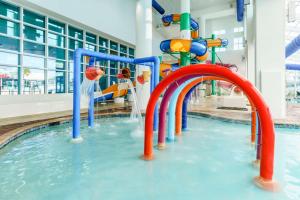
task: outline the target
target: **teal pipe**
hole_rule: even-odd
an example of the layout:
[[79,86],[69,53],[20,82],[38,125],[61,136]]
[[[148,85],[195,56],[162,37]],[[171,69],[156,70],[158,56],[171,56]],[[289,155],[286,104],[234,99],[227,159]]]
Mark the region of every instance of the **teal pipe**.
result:
[[168,121],[168,128],[167,141],[174,141],[175,139],[175,120],[176,106],[178,98],[183,89],[190,83],[196,78],[189,80],[184,83],[178,87],[175,91],[172,96],[169,104]]

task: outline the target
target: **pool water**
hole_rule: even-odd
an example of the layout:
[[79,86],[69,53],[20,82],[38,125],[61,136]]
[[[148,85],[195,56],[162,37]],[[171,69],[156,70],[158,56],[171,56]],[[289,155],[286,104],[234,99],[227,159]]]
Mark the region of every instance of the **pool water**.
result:
[[82,199],[126,199],[135,200],[166,199],[179,200],[185,199],[234,200],[271,200],[300,199],[300,129],[276,129],[276,151],[275,178],[281,185],[281,192],[277,193],[266,192],[256,187],[252,182],[252,178],[260,173],[250,164],[255,158],[255,149],[249,144],[250,138],[250,125],[235,124],[202,117],[188,117],[190,130],[181,137],[174,143],[168,143],[166,150],[162,151],[155,150],[155,161],[144,161],[139,158],[143,151],[143,130],[139,129],[137,123],[133,122],[126,118],[104,118],[98,121],[94,129],[86,128],[86,122],[82,124],[81,132],[83,139],[83,143],[75,144],[70,142],[70,124],[49,127],[25,135],[0,150],[0,199],[26,200],[57,199],[71,200]]

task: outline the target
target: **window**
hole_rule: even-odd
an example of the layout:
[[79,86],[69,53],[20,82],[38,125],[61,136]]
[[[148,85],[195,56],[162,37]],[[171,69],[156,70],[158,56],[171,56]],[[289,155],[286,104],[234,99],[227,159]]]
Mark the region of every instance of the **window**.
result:
[[222,29],[223,30],[218,30],[212,32],[216,35],[222,35],[226,34],[226,30]]
[[48,59],[48,69],[55,70],[65,70],[65,61],[58,60],[52,59]]
[[47,93],[49,94],[58,93],[64,93],[65,91],[65,72],[61,71],[53,71],[49,70],[47,74],[48,79],[47,83],[48,85],[48,89]]
[[129,54],[130,56],[134,56],[135,52],[134,49],[130,48],[129,49]]
[[8,36],[14,36],[19,37],[20,33],[20,27],[19,23],[14,22],[3,19],[0,18],[0,33],[2,33]]
[[14,95],[18,94],[18,89],[19,83],[17,82],[21,79],[18,78],[18,68],[16,67],[10,67],[0,66],[0,81],[1,79],[0,86],[0,95]]
[[33,56],[24,55],[23,58],[23,65],[29,68],[39,68],[43,69],[45,66],[44,62],[44,58]]
[[126,54],[127,54],[127,47],[123,45],[120,45],[120,52]]
[[24,53],[34,54],[39,55],[45,55],[45,46],[43,45],[38,44],[30,42],[24,41]]
[[38,26],[44,28],[45,26],[45,17],[44,17],[40,15],[27,10],[24,10],[24,22],[32,25]]
[[71,39],[69,39],[69,49],[75,50],[75,49],[79,48],[83,48],[83,43],[77,40]]
[[113,50],[118,51],[118,43],[111,41],[110,44],[110,49]]
[[1,52],[0,50],[0,61],[2,65],[12,65],[17,66],[19,63],[19,55],[15,53]]
[[235,27],[234,29],[234,33],[237,33],[245,31],[244,30],[244,28],[242,27]]
[[96,35],[90,33],[86,33],[86,41],[90,43],[97,44],[96,37]]
[[55,21],[56,20],[49,19],[48,22],[48,28],[49,30],[57,33],[64,34],[65,32],[65,24]]
[[222,47],[220,48],[216,48],[216,52],[225,52],[226,50],[226,48]]
[[20,16],[19,18],[19,8],[15,6],[8,4],[2,1],[0,1],[0,15],[4,16],[11,19],[19,20]]
[[91,44],[86,43],[85,48],[92,51],[96,51],[96,46]]
[[234,38],[234,50],[242,50],[244,47],[244,41],[243,37],[236,37],[238,38]]
[[65,46],[65,37],[57,34],[52,33],[48,33],[48,45],[58,47],[64,48]]
[[116,75],[118,74],[118,62],[111,61],[110,64],[110,85],[115,84],[118,82]]
[[99,38],[99,46],[103,47],[108,48],[108,40],[104,38],[100,37]]
[[46,32],[39,29],[33,28],[28,26],[24,26],[24,30],[23,31],[25,40],[26,39],[31,40],[36,42],[43,43],[45,42],[45,36],[44,38],[45,33]]
[[44,76],[45,74],[44,70],[38,69],[25,68],[27,67],[23,68],[23,94],[44,94],[45,86],[45,78]]
[[[72,92],[73,90],[74,51],[78,48],[85,48],[92,51],[98,51],[103,53],[125,57],[134,58],[135,52],[134,48],[124,45],[88,30],[85,32],[83,27],[78,27],[71,25],[67,25],[67,22],[57,20],[48,15],[48,17],[35,11],[12,5],[7,1],[0,0],[0,95],[4,95],[58,93]],[[101,66],[105,71],[106,75],[99,80],[100,88],[105,89],[114,82],[118,82],[116,76],[120,68],[127,67],[131,68],[131,78],[134,79],[135,71],[135,65],[131,65],[124,63],[100,60],[102,61],[97,61],[97,65]],[[84,58],[81,58],[81,81],[83,81],[85,65]]]
[[20,49],[20,43],[18,39],[15,39],[3,36],[0,35],[0,49],[2,49],[14,51],[19,51]]
[[83,40],[83,31],[79,29],[69,26],[69,36],[74,37],[72,38]]
[[48,54],[49,54],[48,56],[50,57],[59,59],[64,60],[65,58],[65,50],[60,48],[50,47],[48,47]]
[[[68,92],[73,92],[73,86],[74,78],[74,74],[72,73],[68,73],[68,83],[69,87],[68,88]],[[83,73],[79,74],[81,75],[80,78],[80,82],[84,81],[83,80]]]

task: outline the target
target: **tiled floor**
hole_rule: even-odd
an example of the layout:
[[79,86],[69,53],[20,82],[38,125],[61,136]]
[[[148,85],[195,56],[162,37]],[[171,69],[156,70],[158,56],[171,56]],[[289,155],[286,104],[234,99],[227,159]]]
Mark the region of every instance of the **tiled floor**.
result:
[[[21,117],[10,118],[3,120],[0,119],[0,148],[14,138],[23,133],[35,127],[51,124],[58,124],[65,121],[70,121],[72,117],[72,111],[65,111],[67,112],[50,113]],[[189,110],[191,113],[200,114],[206,116],[210,116],[222,119],[232,120],[243,121],[243,122],[250,121],[250,108],[248,111],[234,110],[222,109],[218,109],[218,102],[221,100],[216,97],[210,97],[202,99],[196,104],[189,104]],[[295,127],[300,127],[300,104],[296,104],[292,105],[287,105],[287,117],[284,119],[274,119],[275,124],[282,126]],[[95,106],[95,111],[96,115],[127,114],[129,113],[131,109],[129,103],[122,104],[118,104],[108,103]],[[87,115],[86,110],[82,110],[82,117],[86,119]]]
[[[250,107],[248,107],[248,111],[232,110],[222,109],[218,109],[218,102],[221,101],[217,98],[213,98],[209,97],[203,99],[196,104],[190,104],[188,109],[192,112],[200,113],[215,117],[232,119],[233,120],[249,121],[250,119]],[[282,119],[274,119],[274,123],[278,125],[286,125],[291,126],[296,125],[294,126],[300,127],[300,104],[288,104],[287,107],[287,114],[286,118]]]

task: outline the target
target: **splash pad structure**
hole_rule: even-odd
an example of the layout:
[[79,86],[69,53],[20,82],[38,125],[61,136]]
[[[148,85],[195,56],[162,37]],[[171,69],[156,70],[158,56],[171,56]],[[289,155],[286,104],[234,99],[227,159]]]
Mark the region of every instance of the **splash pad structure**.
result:
[[[143,159],[147,160],[151,160],[154,158],[153,151],[153,134],[154,110],[160,96],[166,88],[167,90],[163,98],[160,110],[160,119],[159,117],[160,127],[159,132],[164,132],[165,128],[163,125],[165,122],[165,114],[167,111],[168,102],[174,92],[180,85],[189,80],[197,77],[206,76],[214,76],[226,79],[241,88],[246,95],[255,107],[257,112],[260,130],[258,136],[258,141],[261,141],[261,147],[258,151],[260,162],[260,175],[254,178],[254,183],[265,190],[274,191],[278,190],[278,185],[273,179],[275,132],[273,121],[268,107],[260,93],[248,80],[226,68],[210,64],[200,64],[198,65],[193,65],[178,69],[160,82],[151,95],[146,111],[145,124],[145,142]],[[163,150],[165,145],[164,141],[165,139],[164,134],[158,134],[162,136],[159,138],[158,147]]]
[[[73,104],[73,118],[72,137],[73,141],[78,141],[82,140],[80,136],[80,92],[80,73],[81,57],[86,56],[95,59],[90,59],[90,61],[93,62],[101,60],[107,60],[120,62],[132,64],[146,65],[150,67],[152,72],[151,77],[150,91],[151,93],[159,82],[159,64],[160,62],[158,57],[152,56],[154,57],[139,58],[135,59],[117,56],[96,52],[84,49],[77,49],[74,54],[74,81]],[[94,124],[94,86],[91,87],[89,94],[88,119],[88,125],[93,128]],[[95,70],[91,70],[86,74],[93,74],[90,76],[96,78],[98,75]],[[155,124],[153,128],[157,128],[157,121]],[[156,109],[156,117],[157,115],[157,107]],[[89,66],[92,66],[92,63],[90,63]]]

